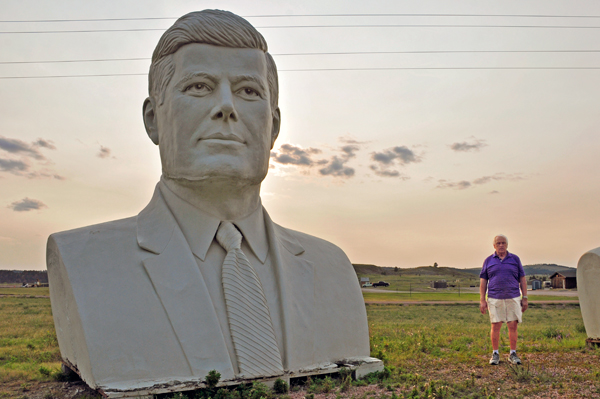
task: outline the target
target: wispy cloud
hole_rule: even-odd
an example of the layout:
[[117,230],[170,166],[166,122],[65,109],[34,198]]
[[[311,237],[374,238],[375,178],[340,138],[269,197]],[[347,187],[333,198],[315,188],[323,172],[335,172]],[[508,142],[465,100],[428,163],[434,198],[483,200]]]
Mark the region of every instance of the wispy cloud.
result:
[[21,200],[12,203],[7,207],[17,212],[25,212],[33,210],[38,210],[43,209],[48,207],[43,202],[35,199],[31,199],[26,197]]
[[473,142],[456,142],[448,146],[454,151],[459,152],[463,152],[478,151],[482,148],[486,146],[485,140],[473,139]]
[[401,178],[405,180],[409,178],[409,177],[392,168],[396,166],[404,166],[413,163],[421,162],[422,158],[406,146],[397,146],[378,152],[376,151],[371,153],[371,160],[376,163],[370,165],[370,169],[377,175],[383,177],[390,177]]
[[111,149],[100,145],[100,149],[98,154],[96,155],[100,158],[104,159],[110,157],[111,153]]
[[438,180],[438,184],[437,188],[443,189],[448,188],[450,188],[460,190],[466,189],[472,186],[472,185],[469,181],[461,180],[463,181],[453,182],[449,181],[442,179],[443,180]]
[[36,147],[44,147],[50,149],[56,149],[51,142],[41,139],[39,139],[31,144],[29,144],[21,140],[17,139],[8,138],[0,135],[0,149],[10,153],[32,158],[38,160],[44,160],[46,159],[42,153]]
[[[522,174],[518,173],[511,174],[501,173],[497,173],[493,175],[484,176],[477,178],[470,182],[465,180],[454,182],[442,179],[443,180],[438,180],[438,185],[436,188],[444,189],[449,188],[460,190],[480,185],[483,185],[493,181],[500,181],[504,180],[509,181],[518,181],[526,179]],[[495,190],[490,193],[492,194],[499,193]]]
[[29,169],[30,165],[26,160],[20,160],[6,159],[0,158],[0,171],[3,171],[15,174],[19,174],[25,172]]
[[38,150],[41,148],[52,150],[57,149],[52,141],[40,138],[29,144],[19,139],[9,138],[0,135],[0,149],[10,154],[16,155],[20,159],[10,158],[0,158],[0,172],[5,172],[32,179],[43,178],[53,178],[64,181],[64,177],[47,168],[43,168],[40,170],[33,170],[33,166],[32,162],[41,163],[46,166],[52,163]]
[[284,165],[293,165],[310,167],[316,165],[321,165],[327,163],[325,159],[317,160],[313,159],[315,155],[319,155],[322,151],[315,148],[304,148],[290,144],[284,144],[276,151],[271,151],[271,157],[274,162]]

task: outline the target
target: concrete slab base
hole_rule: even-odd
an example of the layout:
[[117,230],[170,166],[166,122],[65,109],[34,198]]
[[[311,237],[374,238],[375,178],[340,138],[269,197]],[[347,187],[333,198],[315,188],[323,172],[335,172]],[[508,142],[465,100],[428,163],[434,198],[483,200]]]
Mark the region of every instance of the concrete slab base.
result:
[[[283,375],[271,377],[248,380],[241,379],[225,380],[219,382],[216,387],[223,387],[234,386],[247,383],[260,382],[272,388],[277,379],[281,379],[289,384],[294,380],[305,377],[339,373],[343,369],[348,369],[352,370],[352,376],[356,379],[360,379],[369,373],[382,371],[384,367],[383,361],[370,357],[355,357],[341,360],[335,363],[323,363],[305,368],[297,372],[288,372]],[[152,399],[153,395],[189,391],[206,388],[206,384],[198,380],[191,380],[187,381],[173,381],[166,383],[154,383],[150,382],[144,387],[140,387],[139,381],[136,383],[137,387],[129,387],[122,389],[106,389],[100,388],[96,390],[106,398],[114,399],[129,398]],[[63,363],[63,369],[79,374],[77,369],[67,363]]]

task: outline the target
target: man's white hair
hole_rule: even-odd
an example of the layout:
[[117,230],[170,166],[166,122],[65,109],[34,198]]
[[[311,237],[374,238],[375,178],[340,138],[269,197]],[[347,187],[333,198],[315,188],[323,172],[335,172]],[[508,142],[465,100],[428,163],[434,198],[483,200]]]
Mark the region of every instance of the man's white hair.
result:
[[508,244],[508,238],[503,234],[499,234],[497,235],[493,238],[493,242],[494,246],[496,243],[496,239],[499,237],[500,237],[505,239],[507,244]]

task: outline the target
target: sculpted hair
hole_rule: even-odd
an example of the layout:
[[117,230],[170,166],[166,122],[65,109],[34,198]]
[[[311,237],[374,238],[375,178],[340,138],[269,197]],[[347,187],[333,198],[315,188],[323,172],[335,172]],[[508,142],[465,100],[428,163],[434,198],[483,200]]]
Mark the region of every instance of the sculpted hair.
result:
[[496,242],[496,238],[500,237],[505,239],[507,244],[508,244],[508,239],[505,235],[501,234],[496,235],[493,239],[493,243],[495,246]]
[[214,10],[204,10],[197,12],[191,12],[181,17],[162,35],[153,53],[149,74],[149,94],[157,105],[162,104],[164,100],[164,92],[174,74],[174,65],[172,61],[173,54],[179,49],[187,44],[196,43],[235,48],[249,48],[261,50],[265,53],[267,68],[267,77],[269,88],[271,109],[273,113],[278,108],[278,81],[277,70],[274,60],[268,52],[268,46],[263,36],[245,19],[228,11]]

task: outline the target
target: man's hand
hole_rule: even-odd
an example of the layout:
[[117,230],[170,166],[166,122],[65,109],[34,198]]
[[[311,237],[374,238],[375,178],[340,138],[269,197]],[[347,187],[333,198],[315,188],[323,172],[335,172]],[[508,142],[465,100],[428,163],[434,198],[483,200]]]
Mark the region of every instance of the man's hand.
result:
[[528,300],[527,298],[523,298],[521,301],[521,306],[522,312],[525,312],[528,308]]
[[487,301],[483,300],[481,300],[480,303],[480,312],[483,314],[485,314],[488,307]]

